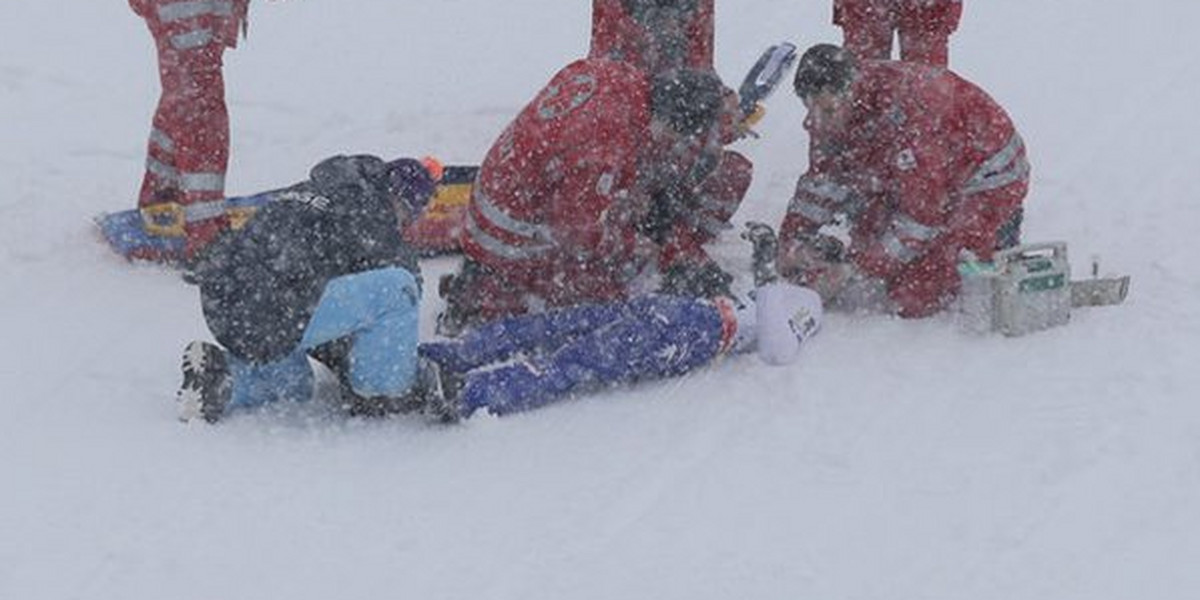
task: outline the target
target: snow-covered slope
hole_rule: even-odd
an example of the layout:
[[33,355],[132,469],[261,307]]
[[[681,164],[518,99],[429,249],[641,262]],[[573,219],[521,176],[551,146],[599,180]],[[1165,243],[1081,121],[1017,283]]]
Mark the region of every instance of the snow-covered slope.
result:
[[[205,333],[194,291],[167,271],[119,262],[96,241],[88,219],[98,212],[132,206],[157,86],[150,37],[123,2],[6,2],[0,10],[0,547],[0,597],[21,599],[636,598],[1068,599],[1193,598],[1200,594],[1200,403],[1199,199],[1195,165],[1200,164],[1200,48],[1192,34],[1200,6],[1181,1],[970,0],[951,54],[957,69],[1006,104],[1028,142],[1035,171],[1028,211],[1028,238],[1067,240],[1078,265],[1101,253],[1105,270],[1132,273],[1135,287],[1126,306],[1077,313],[1068,327],[1017,339],[963,337],[945,317],[919,322],[835,316],[795,368],[771,369],[743,356],[683,379],[589,397],[509,419],[478,418],[455,428],[430,428],[411,421],[349,422],[311,407],[240,416],[217,427],[179,425],[172,402],[182,344]],[[254,4],[250,39],[226,59],[234,138],[229,190],[241,194],[298,179],[316,159],[335,152],[438,154],[449,162],[476,162],[505,123],[557,68],[585,52],[589,2],[556,0],[486,1],[294,0]],[[719,0],[718,69],[734,81],[768,43],[836,40],[825,1]],[[743,147],[756,160],[756,181],[740,219],[778,221],[806,158],[801,109],[786,90],[772,100],[760,139]],[[747,259],[732,238],[719,251],[732,265]]]

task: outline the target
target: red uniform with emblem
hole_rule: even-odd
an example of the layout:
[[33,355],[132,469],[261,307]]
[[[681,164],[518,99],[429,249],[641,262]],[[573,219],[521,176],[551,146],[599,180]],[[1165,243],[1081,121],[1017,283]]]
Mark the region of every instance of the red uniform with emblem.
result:
[[630,269],[636,267],[637,226],[646,209],[646,197],[637,187],[637,168],[643,147],[649,138],[648,80],[643,72],[624,62],[586,59],[567,65],[518,115],[491,148],[483,162],[467,210],[461,245],[466,256],[484,269],[470,280],[463,297],[474,303],[485,319],[544,307],[623,298]]
[[810,167],[799,181],[780,232],[784,256],[797,250],[798,239],[835,222],[844,214],[850,226],[849,258],[859,273],[886,281],[890,298],[901,316],[920,317],[941,309],[957,291],[959,280],[956,269],[960,249],[969,250],[982,260],[991,259],[999,236],[1017,217],[1028,187],[1029,168],[1023,143],[1007,113],[983,90],[949,71],[920,64],[890,61],[862,61],[859,74],[845,101],[853,108],[849,121],[837,133],[822,132],[809,120],[805,122],[810,136]]

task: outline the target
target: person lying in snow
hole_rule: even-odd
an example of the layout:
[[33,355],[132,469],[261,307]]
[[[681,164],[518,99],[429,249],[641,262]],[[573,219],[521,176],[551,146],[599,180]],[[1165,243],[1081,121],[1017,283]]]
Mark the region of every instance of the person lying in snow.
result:
[[783,365],[795,360],[802,344],[819,329],[823,313],[819,297],[813,290],[778,281],[757,287],[753,298],[743,302],[721,296],[710,299],[653,294],[618,302],[592,304],[503,318],[476,327],[455,338],[421,345],[421,355],[438,363],[445,375],[455,417],[466,417],[482,408],[497,416],[532,409],[579,394],[615,385],[679,376],[712,363],[729,354],[755,350],[768,364]]

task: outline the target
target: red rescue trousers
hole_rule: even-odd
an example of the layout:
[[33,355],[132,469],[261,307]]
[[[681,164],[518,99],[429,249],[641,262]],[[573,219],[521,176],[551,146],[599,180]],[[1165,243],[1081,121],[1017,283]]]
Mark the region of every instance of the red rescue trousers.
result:
[[891,58],[893,36],[898,35],[900,58],[908,62],[916,62],[944,67],[948,66],[948,38],[957,27],[961,13],[961,3],[957,0],[937,0],[930,2],[914,0],[839,0],[835,2],[834,23],[843,29],[845,47],[861,59],[886,60]]
[[[224,215],[223,204],[230,135],[222,71],[222,56],[227,44],[218,28],[227,3],[210,0],[206,2],[175,2],[159,0],[151,3],[145,18],[156,43],[162,92],[157,106],[149,139],[145,173],[138,202],[149,221],[160,222],[173,216],[158,214],[156,219],[149,212],[169,208],[187,236],[186,254],[190,256],[219,233],[229,222]],[[221,14],[195,14],[196,6],[210,9]]]

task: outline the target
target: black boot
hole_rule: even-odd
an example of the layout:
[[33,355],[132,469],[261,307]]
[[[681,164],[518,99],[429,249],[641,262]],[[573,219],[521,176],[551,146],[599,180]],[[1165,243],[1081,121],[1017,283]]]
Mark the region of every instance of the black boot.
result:
[[351,417],[381,418],[393,415],[407,414],[420,411],[423,405],[420,397],[415,394],[406,394],[398,397],[382,396],[361,396],[347,386],[342,386],[342,407]]
[[342,407],[350,416],[376,418],[406,414],[420,414],[438,423],[453,423],[460,419],[460,410],[458,400],[458,389],[462,386],[453,374],[442,370],[436,362],[421,357],[418,363],[416,379],[412,387],[405,394],[398,396],[364,396],[355,392],[347,380],[340,377],[341,399]]
[[183,382],[177,393],[180,421],[189,422],[197,418],[201,418],[210,423],[215,423],[220,419],[229,403],[232,393],[232,379],[223,350],[214,344],[201,341],[193,341],[186,346],[182,359]]
[[759,287],[778,280],[779,276],[776,265],[776,259],[778,252],[778,241],[775,231],[767,224],[756,222],[747,222],[746,228],[741,237],[753,244],[752,257],[755,286]]
[[457,273],[443,275],[440,280],[438,289],[439,295],[446,302],[446,307],[438,316],[436,332],[440,335],[448,337],[456,337],[464,330],[480,321],[480,299],[476,296],[476,280],[490,272],[486,267],[469,258],[464,258],[462,265]]
[[459,392],[462,386],[462,375],[441,368],[441,364],[426,358],[420,358],[418,365],[417,383],[414,387],[422,398],[421,412],[428,418],[436,422],[446,424],[458,422],[464,416]]

